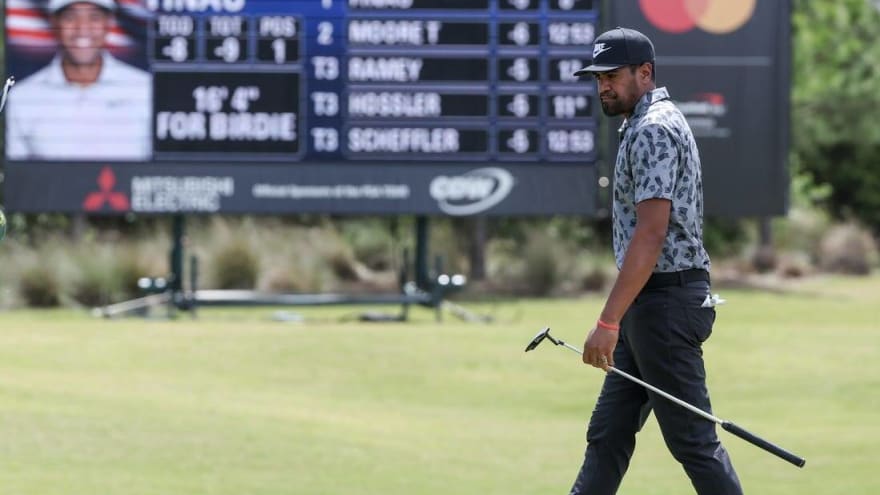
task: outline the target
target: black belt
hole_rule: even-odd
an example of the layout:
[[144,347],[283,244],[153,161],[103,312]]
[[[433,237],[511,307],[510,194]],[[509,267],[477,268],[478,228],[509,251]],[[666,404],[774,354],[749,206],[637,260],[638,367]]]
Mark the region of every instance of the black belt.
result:
[[710,282],[709,272],[702,269],[690,269],[676,272],[652,273],[642,290],[649,290],[672,286],[684,286],[691,282],[701,281]]

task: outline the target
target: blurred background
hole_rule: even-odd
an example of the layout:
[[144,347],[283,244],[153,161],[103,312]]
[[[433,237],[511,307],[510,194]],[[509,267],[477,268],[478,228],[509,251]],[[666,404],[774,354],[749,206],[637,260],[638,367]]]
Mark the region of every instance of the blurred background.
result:
[[[520,90],[543,100],[534,120],[508,120],[499,109],[482,119],[501,129],[523,126],[534,136],[561,121],[564,129],[595,129],[595,151],[556,155],[537,143],[520,156],[491,149],[476,154],[459,150],[444,169],[445,156],[368,156],[357,166],[394,175],[397,167],[419,168],[413,161],[435,160],[430,169],[455,175],[487,164],[550,168],[565,159],[582,178],[575,189],[557,189],[549,173],[547,187],[528,191],[533,203],[551,202],[553,195],[581,195],[577,214],[566,214],[571,205],[552,205],[543,212],[519,205],[460,216],[415,203],[362,210],[358,202],[234,204],[230,198],[210,215],[179,202],[159,216],[130,205],[116,213],[107,205],[85,212],[78,187],[99,191],[97,171],[113,163],[118,180],[107,189],[132,193],[122,176],[141,176],[158,166],[164,175],[180,177],[211,170],[211,141],[164,143],[154,136],[156,150],[145,164],[102,158],[59,166],[35,155],[9,156],[4,184],[10,233],[0,253],[5,267],[0,302],[5,307],[65,305],[87,307],[138,297],[138,278],[168,276],[173,214],[187,214],[186,248],[199,258],[202,288],[305,292],[396,290],[405,249],[416,250],[415,217],[429,215],[429,258],[442,257],[446,271],[467,275],[472,294],[555,295],[602,290],[614,274],[610,251],[607,188],[599,187],[612,159],[615,122],[600,118],[595,108],[571,111],[574,118],[553,120],[554,97],[591,96],[591,81],[558,81],[550,74],[535,75],[536,88],[490,73],[488,83],[498,101]],[[588,62],[593,32],[575,33],[625,21],[645,30],[657,44],[659,81],[687,111],[700,140],[707,186],[706,242],[713,257],[716,280],[748,281],[758,274],[792,279],[831,271],[864,276],[877,266],[880,136],[870,110],[877,101],[878,11],[875,1],[848,0],[839,2],[791,1],[789,18],[786,3],[742,2],[744,9],[769,9],[770,25],[742,15],[740,25],[724,26],[708,14],[676,26],[674,2],[631,2],[606,7],[588,2],[548,6],[536,1],[492,7],[504,29],[524,26],[525,43],[499,44],[491,53],[511,52],[511,60],[565,61],[552,50]],[[152,11],[137,2],[120,2],[117,22],[107,36],[109,52],[134,66],[156,71],[155,80],[185,71],[195,86],[229,85],[218,67],[239,75],[242,69],[201,52],[177,62],[160,56],[161,49],[188,37],[174,25],[202,18],[203,12]],[[18,110],[13,106],[22,80],[56,53],[49,19],[39,1],[14,0],[6,4],[6,68],[20,83],[10,94],[11,111],[46,113],[22,92]],[[241,147],[224,140],[217,149],[240,154],[238,162],[218,161],[226,169],[286,168],[290,173],[276,183],[303,181],[296,167],[305,163],[328,171],[327,182],[344,183],[346,157],[321,155],[303,138],[292,146],[295,162],[281,167],[285,147],[275,147],[264,157],[254,140]],[[463,90],[442,77],[406,86],[407,91],[440,90],[445,106],[429,125],[472,127],[480,118],[456,116],[452,93]],[[430,57],[443,50],[465,58],[480,40],[505,36],[493,23],[490,31],[458,39],[442,30],[438,44],[420,48]],[[688,48],[698,57],[734,57],[763,50],[772,61],[738,67],[680,62]],[[295,1],[286,7],[326,21],[343,33],[340,4],[322,12]],[[305,104],[299,107],[301,136],[325,121]],[[375,49],[379,55],[409,51],[404,34]],[[551,26],[572,28],[564,45],[551,45],[545,37]],[[453,5],[451,10],[425,10],[450,22],[467,20]],[[748,28],[760,30],[770,45],[735,37]],[[74,119],[63,128],[83,126],[81,113],[60,112],[52,119]],[[387,11],[369,8],[346,13],[379,20]],[[359,122],[353,106],[348,120],[338,119],[339,132]],[[169,105],[171,91],[156,90],[156,106]],[[351,54],[369,53],[353,39],[347,40]],[[271,2],[251,2],[256,12],[279,7]],[[314,92],[315,74],[300,74]],[[304,48],[318,42],[304,32]],[[263,52],[250,53],[252,69]],[[693,38],[710,40],[694,48]],[[396,118],[392,109],[378,116]],[[414,196],[421,184],[409,184]],[[157,14],[163,22],[148,23]]]
[[[702,159],[706,211],[704,239],[712,259],[713,286],[727,301],[704,348],[713,405],[718,414],[808,459],[800,471],[729,435],[722,436],[748,493],[849,495],[880,492],[876,471],[880,365],[878,247],[880,224],[880,2],[873,0],[5,0],[0,64],[16,81],[2,116],[2,205],[8,221],[0,255],[0,479],[4,493],[75,494],[329,494],[566,493],[582,459],[585,426],[602,378],[566,353],[548,349],[524,355],[522,349],[540,328],[552,325],[555,336],[579,345],[617,274],[611,250],[610,188],[620,120],[601,116],[594,82],[571,74],[592,61],[594,38],[618,24],[644,31],[656,44],[658,85],[667,87],[697,136]],[[688,481],[665,448],[658,428],[649,420],[620,494],[690,493]]]

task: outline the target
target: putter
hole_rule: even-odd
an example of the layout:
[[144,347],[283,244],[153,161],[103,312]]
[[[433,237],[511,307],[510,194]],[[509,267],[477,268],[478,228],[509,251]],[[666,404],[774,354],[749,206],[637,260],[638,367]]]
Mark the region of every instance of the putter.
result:
[[[649,390],[698,415],[721,426],[725,430],[799,467],[803,467],[807,463],[805,459],[794,454],[747,431],[732,422],[721,419],[698,408],[644,381],[609,365],[608,370],[644,387]],[[545,338],[557,346],[563,346],[575,352],[579,355],[583,355],[582,350],[550,335],[550,327],[541,330],[526,347],[525,352],[533,351]]]
[[2,92],[2,96],[0,96],[0,113],[4,109],[7,99],[9,91],[15,83],[14,77],[9,77],[6,82]]

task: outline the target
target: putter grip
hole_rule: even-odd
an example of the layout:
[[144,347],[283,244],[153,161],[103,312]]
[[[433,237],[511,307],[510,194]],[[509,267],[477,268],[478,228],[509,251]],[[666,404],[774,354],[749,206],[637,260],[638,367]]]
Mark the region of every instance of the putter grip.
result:
[[721,425],[723,429],[793,464],[799,467],[804,467],[806,460],[788,451],[757,436],[729,421],[723,421]]

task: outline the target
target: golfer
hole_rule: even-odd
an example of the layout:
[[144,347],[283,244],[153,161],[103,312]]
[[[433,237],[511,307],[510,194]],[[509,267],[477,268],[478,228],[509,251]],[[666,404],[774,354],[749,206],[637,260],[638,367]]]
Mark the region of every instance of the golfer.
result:
[[[654,45],[646,36],[632,29],[614,28],[595,39],[592,64],[574,75],[594,75],[605,115],[626,117],[619,131],[620,142],[615,164],[613,199],[613,246],[619,273],[598,320],[584,342],[583,362],[604,369],[612,365],[704,410],[711,411],[701,347],[711,333],[715,312],[710,295],[710,261],[702,242],[703,209],[701,167],[696,142],[684,117],[672,102],[666,89],[655,85]],[[608,373],[589,424],[585,459],[570,494],[577,495],[610,495],[616,493],[634,450],[636,435],[653,409],[668,449],[681,464],[699,495],[741,495],[741,486],[728,455],[717,437],[714,424],[615,374]]]
[[105,48],[106,37],[114,24],[115,0],[49,0],[47,5],[52,29],[56,36],[59,47],[58,53],[48,65],[15,85],[15,98],[9,98],[7,113],[7,158],[15,160],[29,159],[36,160],[147,160],[151,151],[151,78],[146,72],[124,63],[110,55]]

